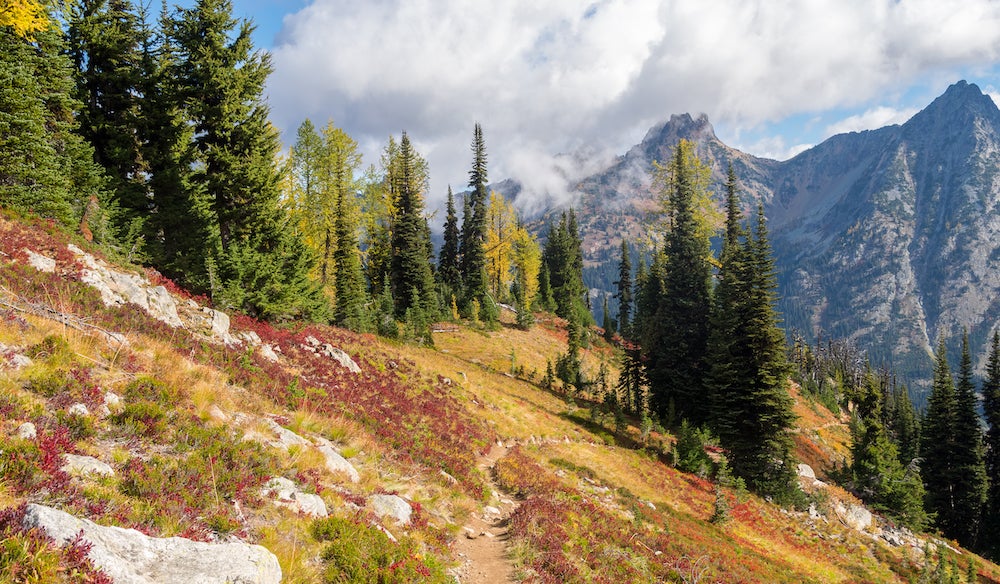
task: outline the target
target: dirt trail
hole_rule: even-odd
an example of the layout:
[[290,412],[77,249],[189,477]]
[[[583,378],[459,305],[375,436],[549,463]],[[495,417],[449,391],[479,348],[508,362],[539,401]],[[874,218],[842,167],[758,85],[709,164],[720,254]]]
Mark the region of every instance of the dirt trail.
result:
[[494,444],[487,455],[479,459],[478,466],[489,479],[487,488],[492,490],[494,495],[486,506],[478,512],[474,512],[458,537],[455,547],[456,555],[464,562],[455,575],[462,584],[513,584],[513,566],[507,555],[507,519],[518,506],[517,502],[501,493],[493,479],[491,469],[493,465],[507,453],[508,448],[499,444]]

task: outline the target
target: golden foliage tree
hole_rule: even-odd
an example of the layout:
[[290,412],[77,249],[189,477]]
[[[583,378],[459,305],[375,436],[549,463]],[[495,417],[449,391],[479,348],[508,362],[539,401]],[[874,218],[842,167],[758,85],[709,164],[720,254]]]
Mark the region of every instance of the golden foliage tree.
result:
[[0,26],[11,26],[17,35],[29,39],[35,32],[39,32],[47,28],[49,24],[46,8],[42,3],[31,0],[0,0]]

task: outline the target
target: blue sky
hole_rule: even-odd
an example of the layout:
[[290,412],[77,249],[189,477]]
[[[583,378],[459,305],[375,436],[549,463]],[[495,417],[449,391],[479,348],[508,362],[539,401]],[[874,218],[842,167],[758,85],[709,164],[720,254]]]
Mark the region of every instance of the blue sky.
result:
[[[465,181],[473,123],[482,122],[490,156],[491,178],[517,177],[537,199],[570,196],[572,181],[639,141],[650,127],[676,113],[707,113],[722,141],[756,155],[784,159],[838,132],[868,129],[904,121],[955,82],[964,78],[1000,100],[1000,0],[640,0],[500,0],[235,0],[234,14],[255,20],[257,46],[271,51],[275,68],[267,90],[273,118],[288,144],[306,116],[319,126],[331,121],[357,139],[368,163],[375,163],[387,137],[406,130],[431,167],[431,203],[443,198],[448,184],[461,189]],[[578,156],[555,158],[570,151]]]

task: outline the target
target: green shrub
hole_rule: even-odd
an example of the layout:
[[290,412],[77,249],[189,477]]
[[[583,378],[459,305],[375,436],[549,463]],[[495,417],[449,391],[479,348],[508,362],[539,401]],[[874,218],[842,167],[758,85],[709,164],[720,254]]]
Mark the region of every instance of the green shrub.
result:
[[65,370],[60,368],[58,369],[50,369],[43,371],[37,373],[28,379],[26,386],[27,390],[45,397],[51,397],[63,393],[71,393],[79,387],[79,381],[71,375]]
[[66,359],[72,355],[67,341],[64,337],[57,335],[48,335],[42,341],[25,349],[25,355],[34,360],[39,360],[54,361],[60,358]]
[[88,415],[71,414],[64,411],[59,411],[56,416],[58,421],[69,430],[71,438],[75,441],[85,440],[92,437],[96,436],[97,432],[95,421],[93,417]]
[[133,401],[138,401],[142,400],[155,402],[165,405],[172,405],[186,397],[186,392],[180,389],[171,387],[163,382],[148,376],[140,376],[129,383],[123,390],[124,397],[128,400]]
[[452,582],[440,564],[418,552],[410,540],[403,538],[397,543],[392,542],[386,534],[376,528],[346,519],[332,516],[313,522],[311,529],[312,536],[318,541],[329,542],[320,555],[325,565],[322,581],[326,584],[372,584],[447,583]]
[[138,402],[125,404],[120,411],[113,414],[110,419],[113,423],[126,429],[134,434],[150,438],[157,437],[163,434],[167,428],[167,412],[157,403],[143,400]]

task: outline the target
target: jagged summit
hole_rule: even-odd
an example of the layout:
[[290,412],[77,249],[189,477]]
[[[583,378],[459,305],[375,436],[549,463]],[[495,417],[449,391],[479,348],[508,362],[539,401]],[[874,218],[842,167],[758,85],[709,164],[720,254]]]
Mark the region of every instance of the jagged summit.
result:
[[983,93],[977,85],[961,81],[950,86],[942,95],[902,125],[904,137],[909,140],[971,131],[976,132],[986,131],[996,135],[1000,132],[1000,110],[991,97]]

